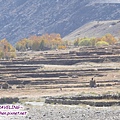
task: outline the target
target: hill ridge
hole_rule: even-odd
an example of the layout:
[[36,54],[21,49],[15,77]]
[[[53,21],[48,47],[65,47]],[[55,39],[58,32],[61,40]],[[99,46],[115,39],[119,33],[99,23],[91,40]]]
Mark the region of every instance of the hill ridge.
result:
[[9,42],[13,44],[17,41],[23,38],[28,37],[32,35],[39,35],[47,33],[60,33],[62,37],[63,37],[70,33],[84,24],[94,20],[111,20],[120,19],[120,4],[97,4],[92,1],[88,0],[38,0],[12,0],[6,1],[8,0],[0,0],[0,17],[1,15],[0,24],[0,39],[1,39],[5,38],[9,40]]
[[119,32],[120,26],[120,20],[110,20],[112,21],[108,20],[110,21],[95,21],[87,23],[84,25],[80,27],[63,38],[65,40],[75,40],[77,38],[92,37],[99,37],[104,36],[104,35],[109,33],[116,37],[120,37],[120,30]]

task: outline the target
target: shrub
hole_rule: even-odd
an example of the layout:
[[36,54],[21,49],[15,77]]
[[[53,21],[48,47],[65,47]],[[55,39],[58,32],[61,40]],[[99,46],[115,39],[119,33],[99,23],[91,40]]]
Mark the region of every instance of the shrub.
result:
[[82,39],[79,44],[79,46],[91,46],[92,44],[89,38],[84,38],[86,39]]
[[98,41],[96,44],[96,46],[108,46],[110,44],[108,42],[102,41]]
[[67,48],[65,47],[67,46],[62,45],[58,46],[58,49],[63,49],[63,50]]

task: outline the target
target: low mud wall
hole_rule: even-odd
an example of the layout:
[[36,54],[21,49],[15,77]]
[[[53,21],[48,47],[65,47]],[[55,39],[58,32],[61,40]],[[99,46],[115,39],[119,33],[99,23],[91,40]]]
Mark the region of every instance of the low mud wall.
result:
[[[85,58],[87,57],[83,58],[85,57],[79,58],[68,58],[67,60],[67,56],[63,59],[58,59],[58,58],[43,60],[34,60],[20,61],[0,61],[0,64],[5,65],[23,64],[23,65],[28,64],[28,65],[32,64],[36,65],[34,64],[44,64],[59,65],[71,65],[81,62],[94,62],[99,63],[107,61],[107,60],[115,62],[120,61],[120,56],[114,56],[108,57],[110,56],[106,57],[108,56],[103,57],[97,56],[99,57],[91,57]],[[30,67],[32,68],[28,67],[30,68],[21,68],[21,69],[25,70],[32,69],[30,70],[35,69],[37,68],[35,67],[36,68]]]
[[[52,97],[46,98],[45,103],[52,104],[58,104],[73,105],[84,104],[92,106],[96,106],[100,107],[105,106],[120,105],[120,95],[101,95],[97,96],[81,96],[65,97]],[[97,100],[101,100],[102,101],[97,101]],[[110,101],[111,100],[113,101]]]
[[19,102],[19,98],[11,98],[7,97],[9,98],[0,98],[0,104],[9,104],[18,103]]
[[48,73],[44,74],[45,73],[41,74],[37,73],[33,74],[32,73],[30,74],[26,74],[26,76],[35,78],[42,77],[48,78],[51,77],[56,77],[63,76],[67,76],[67,74],[63,73],[52,73],[48,74],[50,73],[46,74]]

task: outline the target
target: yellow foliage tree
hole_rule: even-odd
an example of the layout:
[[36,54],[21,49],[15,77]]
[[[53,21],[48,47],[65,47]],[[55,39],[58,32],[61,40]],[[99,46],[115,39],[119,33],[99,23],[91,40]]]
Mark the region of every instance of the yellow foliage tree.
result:
[[107,34],[103,37],[105,37],[105,40],[103,40],[107,42],[111,45],[114,44],[118,41],[117,40],[114,36],[110,34]]
[[[77,46],[94,46],[98,45],[98,43],[102,45],[102,44],[105,45],[106,44],[107,45],[112,45],[116,43],[117,41],[117,40],[114,36],[110,34],[105,34],[107,35],[100,37],[102,38],[80,38],[82,39],[78,38],[74,41],[74,45]],[[107,44],[107,43],[108,43],[109,44]]]
[[0,58],[6,58],[7,59],[16,57],[16,51],[14,47],[5,39],[4,39],[0,41]]
[[40,36],[35,36],[37,35],[33,36],[29,37],[31,38],[26,39],[26,38],[21,40],[16,43],[16,49],[20,51],[31,50],[36,50],[34,51],[43,50],[54,49],[58,48],[58,46],[63,44],[62,38],[61,38],[60,34],[57,34],[53,33],[51,34],[47,34]]

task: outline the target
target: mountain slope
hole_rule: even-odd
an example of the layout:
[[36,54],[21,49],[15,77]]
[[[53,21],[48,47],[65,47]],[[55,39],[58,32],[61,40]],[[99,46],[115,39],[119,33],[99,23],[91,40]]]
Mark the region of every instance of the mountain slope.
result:
[[1,16],[0,23],[0,39],[6,38],[12,43],[14,43],[20,39],[25,38],[23,37],[28,37],[31,35],[35,35],[33,34],[40,35],[46,33],[51,33],[55,32],[56,33],[60,33],[62,37],[63,37],[81,26],[86,23],[95,20],[103,20],[120,19],[120,4],[95,4],[94,2],[90,2],[93,0],[8,0],[0,0],[0,18]]
[[116,37],[120,38],[120,20],[113,20],[111,21],[95,21],[88,23],[77,29],[63,38],[65,40],[75,40],[77,38],[92,37],[99,37],[104,36],[104,35],[109,33],[115,36]]

